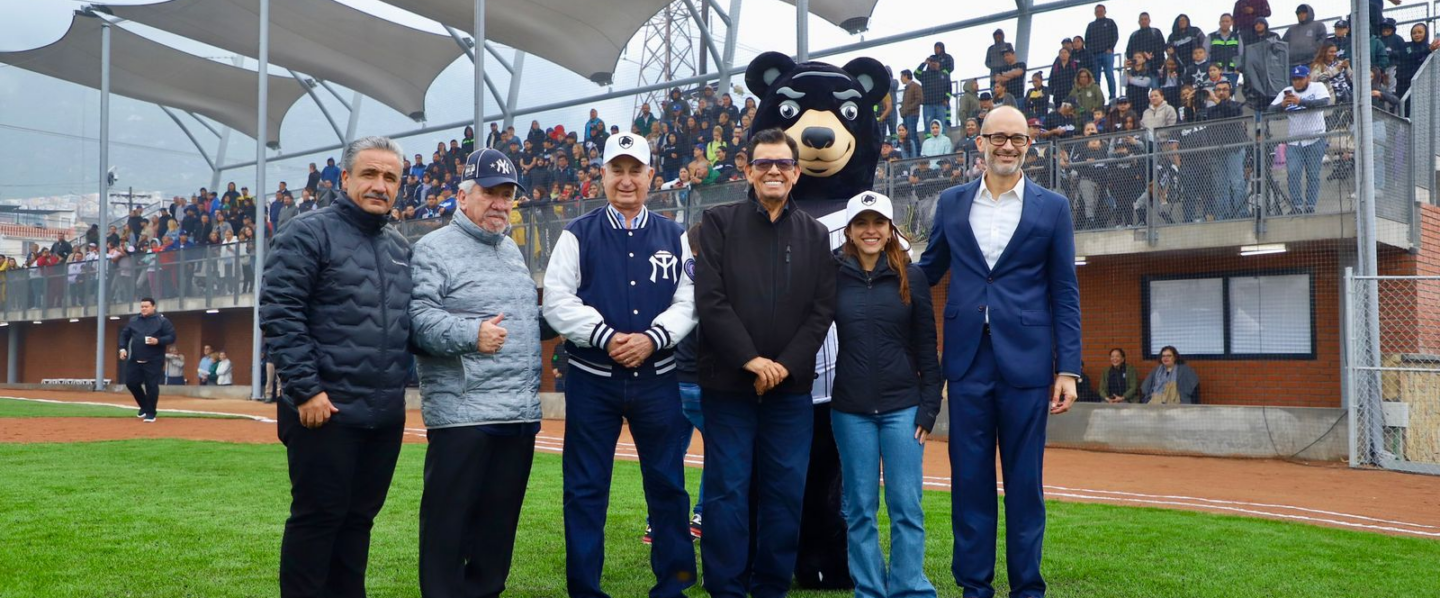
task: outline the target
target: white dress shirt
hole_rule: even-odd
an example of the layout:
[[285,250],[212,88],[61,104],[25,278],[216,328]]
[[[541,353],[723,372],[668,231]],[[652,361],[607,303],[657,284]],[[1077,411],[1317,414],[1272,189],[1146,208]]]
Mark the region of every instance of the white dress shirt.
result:
[[998,199],[993,197],[983,180],[973,201],[969,215],[969,223],[989,268],[993,270],[1005,249],[1009,244],[1021,220],[1026,180],[1023,175],[1012,190],[1002,193]]

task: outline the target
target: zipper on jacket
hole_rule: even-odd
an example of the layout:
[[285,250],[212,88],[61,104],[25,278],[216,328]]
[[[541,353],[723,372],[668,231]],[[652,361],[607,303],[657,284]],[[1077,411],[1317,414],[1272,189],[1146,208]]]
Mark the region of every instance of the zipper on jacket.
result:
[[[385,269],[381,257],[378,242],[380,235],[371,236],[372,253],[375,261],[376,270],[379,281],[382,331],[389,324],[388,310],[388,296],[386,280],[384,273]],[[382,342],[380,347],[381,353],[380,363],[385,364],[388,358],[388,349],[386,344]]]

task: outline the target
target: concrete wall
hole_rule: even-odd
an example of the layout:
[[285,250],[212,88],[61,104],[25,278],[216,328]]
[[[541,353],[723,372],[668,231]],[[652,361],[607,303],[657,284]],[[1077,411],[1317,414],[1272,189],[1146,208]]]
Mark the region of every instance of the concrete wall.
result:
[[1274,458],[1294,457],[1308,460],[1337,461],[1346,458],[1348,448],[1346,415],[1343,409],[1291,407],[1105,405],[1081,402],[1068,414],[1050,417],[1047,428],[1048,446],[1057,447],[1229,457]]

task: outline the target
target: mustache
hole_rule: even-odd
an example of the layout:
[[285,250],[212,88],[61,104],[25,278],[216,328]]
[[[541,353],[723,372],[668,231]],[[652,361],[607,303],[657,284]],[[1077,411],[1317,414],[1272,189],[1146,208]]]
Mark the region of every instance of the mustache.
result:
[[374,199],[382,201],[389,202],[390,198],[383,194],[371,192],[367,192],[361,197],[364,199]]

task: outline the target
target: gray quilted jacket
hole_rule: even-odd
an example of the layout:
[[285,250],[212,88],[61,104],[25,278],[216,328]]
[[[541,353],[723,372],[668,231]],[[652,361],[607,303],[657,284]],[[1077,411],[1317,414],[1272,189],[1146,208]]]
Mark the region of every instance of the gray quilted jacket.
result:
[[[428,428],[541,421],[538,393],[541,374],[541,326],[537,290],[516,244],[507,236],[483,230],[459,212],[450,224],[424,236],[414,245],[411,272],[413,284],[410,306],[413,345],[417,348],[423,420]],[[502,327],[509,332],[501,351],[490,355],[477,352],[480,323],[503,312]]]

